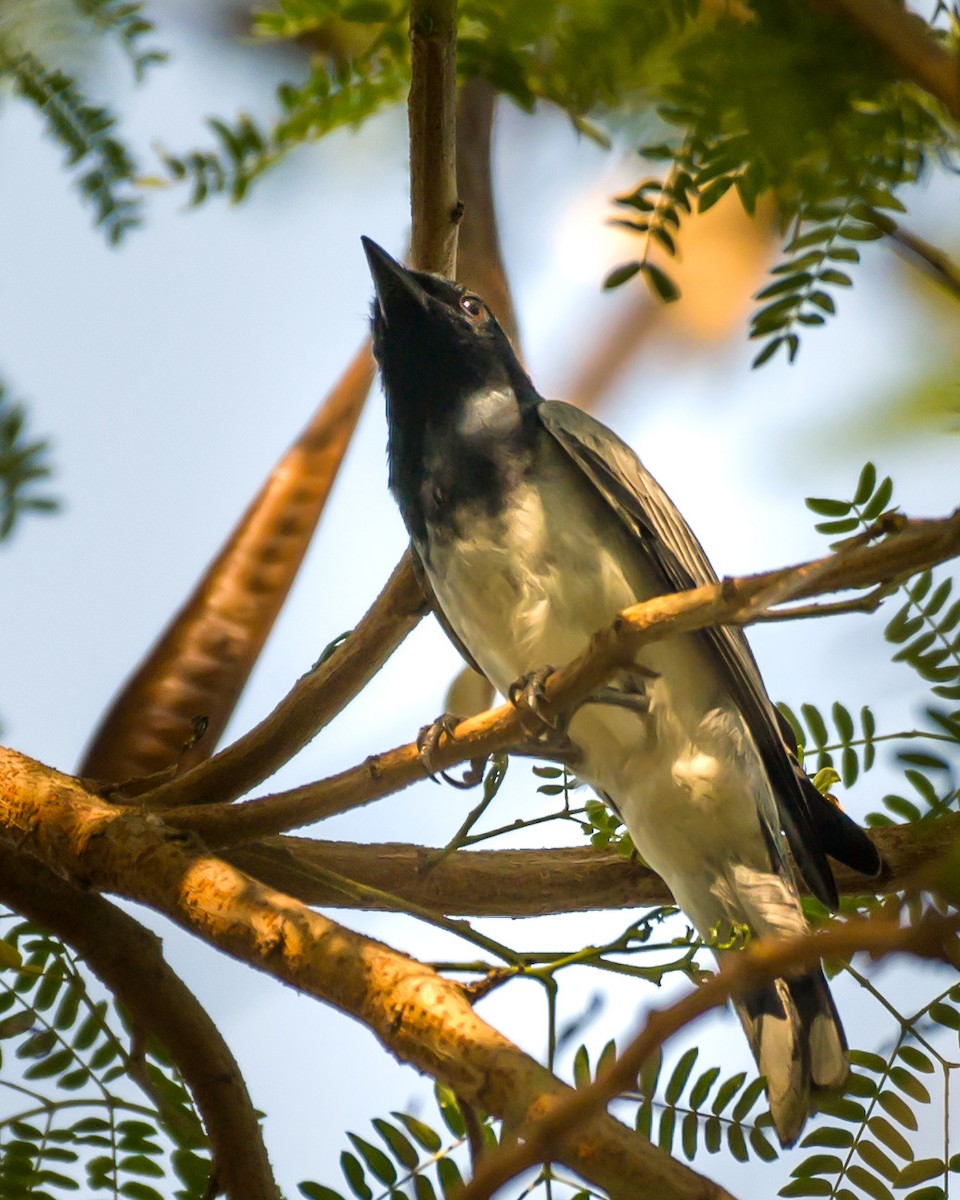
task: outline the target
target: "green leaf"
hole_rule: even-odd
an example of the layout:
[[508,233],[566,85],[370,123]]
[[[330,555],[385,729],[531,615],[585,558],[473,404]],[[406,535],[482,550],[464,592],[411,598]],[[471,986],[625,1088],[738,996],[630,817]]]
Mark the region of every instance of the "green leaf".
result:
[[684,1156],[691,1161],[695,1158],[697,1151],[699,1127],[697,1115],[693,1112],[689,1112],[684,1115],[681,1125],[681,1145]]
[[343,1195],[324,1185],[310,1181],[304,1181],[297,1185],[300,1194],[308,1200],[344,1200]]
[[918,1127],[917,1119],[912,1110],[901,1097],[891,1090],[883,1090],[878,1097],[878,1102],[887,1114],[906,1128],[915,1132]]
[[809,1178],[798,1178],[793,1180],[780,1189],[777,1196],[784,1197],[803,1197],[830,1196],[832,1192],[831,1185],[825,1180],[811,1177]]
[[944,1175],[945,1165],[943,1159],[927,1158],[918,1160],[908,1164],[899,1172],[895,1182],[896,1187],[901,1188],[923,1183],[938,1176]]
[[845,516],[850,513],[852,506],[850,502],[818,497],[809,497],[805,499],[805,504],[810,510],[819,515],[833,517]]
[[713,1067],[702,1073],[690,1091],[689,1104],[692,1109],[699,1110],[706,1099],[720,1072],[720,1067]]
[[817,1147],[840,1148],[848,1148],[854,1144],[854,1136],[852,1132],[846,1129],[836,1127],[824,1126],[806,1135],[800,1143],[800,1148]]
[[927,1089],[918,1078],[903,1067],[895,1066],[890,1069],[889,1079],[895,1086],[913,1099],[921,1103],[929,1103],[930,1095]]
[[694,1046],[683,1054],[677,1064],[665,1089],[664,1095],[667,1103],[674,1106],[680,1098],[698,1056],[698,1049]]
[[960,1012],[944,1002],[938,1001],[929,1008],[928,1013],[931,1018],[938,1023],[954,1030],[960,1031]]
[[347,1137],[366,1165],[377,1178],[385,1184],[390,1185],[397,1181],[397,1171],[392,1161],[381,1149],[355,1134],[348,1132]]
[[582,1044],[575,1053],[573,1063],[573,1076],[575,1088],[583,1088],[589,1085],[592,1079],[589,1057],[589,1053],[586,1046]]
[[856,1149],[858,1154],[868,1166],[893,1183],[899,1173],[899,1169],[887,1155],[875,1144],[863,1138],[858,1144]]
[[669,1153],[672,1152],[676,1118],[676,1109],[671,1107],[662,1112],[657,1140],[658,1146]]
[[437,1172],[443,1193],[445,1197],[450,1196],[463,1186],[461,1174],[455,1162],[450,1157],[443,1157],[437,1161]]
[[442,1140],[438,1133],[422,1121],[408,1114],[394,1111],[390,1114],[401,1122],[413,1138],[430,1153],[435,1153],[441,1149]]
[[366,1181],[364,1169],[358,1158],[348,1151],[343,1151],[340,1156],[340,1164],[345,1178],[352,1192],[361,1200],[372,1200],[373,1193]]
[[885,1146],[900,1157],[911,1161],[914,1156],[912,1148],[903,1136],[882,1116],[872,1116],[867,1123],[872,1134]]
[[935,1068],[934,1064],[924,1051],[913,1045],[903,1045],[898,1052],[899,1057],[915,1070],[928,1074],[934,1072]]
[[734,1106],[732,1116],[735,1121],[744,1121],[756,1102],[764,1092],[764,1083],[762,1077],[757,1077],[744,1090]]
[[632,261],[621,265],[614,269],[608,274],[603,283],[603,290],[614,290],[631,279],[642,269],[639,261]]
[[419,1162],[419,1154],[407,1137],[397,1128],[381,1118],[374,1118],[372,1122],[373,1126],[388,1146],[396,1159],[404,1166],[411,1169],[417,1166]]
[[666,274],[663,270],[651,262],[647,261],[638,265],[655,296],[665,303],[670,303],[680,299],[680,292],[677,286]]
[[838,1174],[843,1170],[843,1161],[838,1155],[824,1154],[816,1154],[809,1157],[793,1170],[792,1175],[799,1178],[819,1175]]
[[892,1192],[877,1176],[858,1164],[854,1164],[849,1167],[847,1174],[849,1179],[857,1186],[875,1200],[893,1200]]
[[883,480],[872,498],[862,511],[862,515],[865,520],[872,521],[878,518],[888,507],[893,491],[892,479],[888,476]]
[[435,1086],[435,1094],[442,1118],[447,1127],[456,1138],[464,1137],[466,1133],[465,1123],[456,1098],[453,1091],[438,1082]]
[[746,1076],[744,1072],[740,1072],[726,1080],[719,1088],[711,1105],[712,1111],[717,1116],[721,1115],[744,1083]]
[[749,1134],[750,1144],[755,1154],[761,1161],[768,1162],[774,1161],[779,1157],[779,1153],[759,1127],[754,1125]]
[[34,1013],[30,1010],[23,1010],[0,1020],[0,1040],[16,1037],[30,1030],[34,1022]]
[[749,1154],[746,1144],[743,1127],[738,1124],[733,1124],[727,1127],[727,1146],[730,1153],[736,1161],[743,1163],[749,1161]]

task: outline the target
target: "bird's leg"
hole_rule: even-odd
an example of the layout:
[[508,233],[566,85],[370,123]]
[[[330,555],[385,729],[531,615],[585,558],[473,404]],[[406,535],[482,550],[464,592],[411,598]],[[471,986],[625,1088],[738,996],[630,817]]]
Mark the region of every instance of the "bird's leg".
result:
[[641,716],[649,715],[650,700],[646,690],[646,680],[657,677],[657,673],[638,665],[619,671],[608,685],[598,689],[577,704],[575,711],[586,704],[598,704],[624,708]]
[[454,729],[464,718],[453,713],[445,712],[434,721],[419,730],[416,741],[417,749],[421,764],[431,780],[439,784],[438,775],[446,782],[452,786],[463,789],[471,788],[482,782],[486,756],[471,760],[462,778],[458,780],[436,766],[435,757],[442,736],[452,737]]

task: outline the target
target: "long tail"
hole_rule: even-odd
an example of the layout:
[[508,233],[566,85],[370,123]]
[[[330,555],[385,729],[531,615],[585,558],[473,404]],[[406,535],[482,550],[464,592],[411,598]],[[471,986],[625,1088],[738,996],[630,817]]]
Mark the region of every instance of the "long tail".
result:
[[776,980],[735,1006],[748,1038],[760,1071],[766,1078],[771,1114],[781,1146],[788,1147],[796,1141],[808,1116],[817,1106],[820,1092],[843,1086],[849,1071],[847,1044],[837,1012],[820,967],[805,974]]

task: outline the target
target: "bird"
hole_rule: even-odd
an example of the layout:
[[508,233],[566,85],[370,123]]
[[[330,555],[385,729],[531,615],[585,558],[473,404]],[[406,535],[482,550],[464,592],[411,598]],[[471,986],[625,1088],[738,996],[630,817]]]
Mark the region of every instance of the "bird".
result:
[[[372,339],[386,402],[388,482],[406,526],[423,588],[442,626],[462,654],[502,694],[535,710],[537,687],[552,664],[565,664],[586,648],[592,635],[630,604],[718,580],[705,552],[677,508],[630,448],[605,425],[568,403],[542,398],[484,300],[452,279],[405,267],[369,238],[362,239],[374,285]],[[869,877],[881,873],[881,858],[865,831],[820,793],[798,763],[796,737],[769,698],[742,628],[724,625],[657,641],[640,649],[634,666],[575,709],[564,732],[577,753],[576,773],[620,816],[640,857],[666,882],[679,908],[719,955],[740,930],[756,937],[787,938],[807,930],[792,862],[814,896],[833,911],[839,900],[827,853]],[[825,1094],[842,1087],[849,1073],[848,1043],[820,965],[777,978],[735,1001],[736,1010],[766,1086],[772,1121],[782,1146],[792,1146]]]

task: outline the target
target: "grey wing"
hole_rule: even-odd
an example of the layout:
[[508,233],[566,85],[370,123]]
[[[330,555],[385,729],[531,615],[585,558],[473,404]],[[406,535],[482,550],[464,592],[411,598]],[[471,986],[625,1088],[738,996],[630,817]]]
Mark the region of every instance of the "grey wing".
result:
[[[626,444],[599,422],[575,407],[558,401],[544,401],[537,407],[541,423],[588,478],[632,534],[664,580],[664,592],[679,591],[717,581],[717,577],[696,537],[670,499]],[[700,634],[719,666],[731,696],[751,730],[771,782],[781,822],[798,867],[814,895],[830,908],[837,907],[837,892],[820,831],[811,819],[807,798],[779,729],[777,714],[765,690],[758,667],[741,629],[724,626],[702,630]],[[866,835],[848,819],[848,823],[872,849]]]

